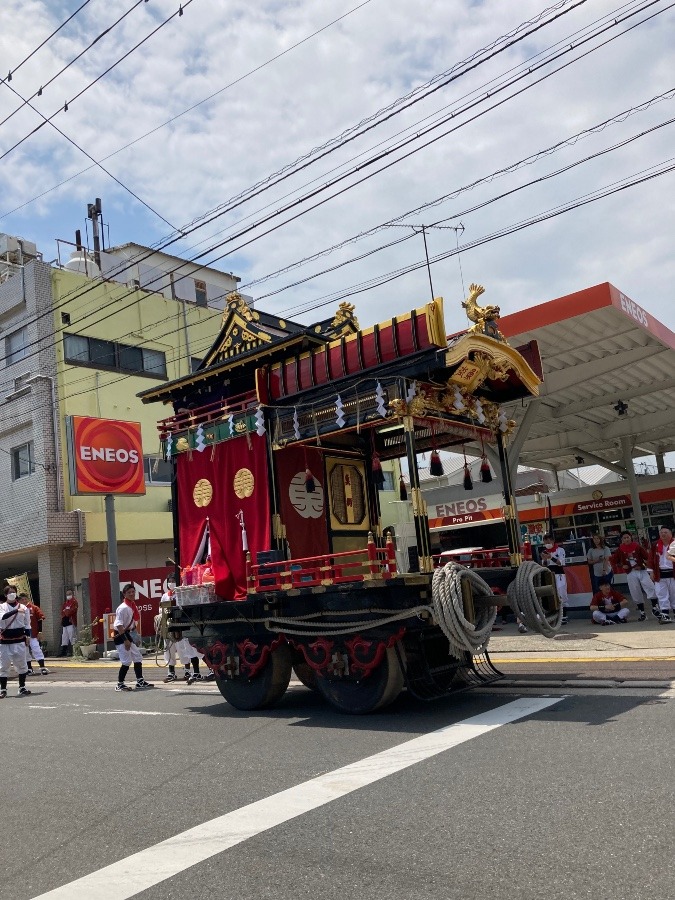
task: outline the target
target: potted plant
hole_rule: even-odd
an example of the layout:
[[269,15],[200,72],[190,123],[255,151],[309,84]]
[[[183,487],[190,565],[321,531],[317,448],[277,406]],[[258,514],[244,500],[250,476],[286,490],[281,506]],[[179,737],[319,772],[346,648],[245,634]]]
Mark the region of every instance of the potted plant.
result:
[[78,638],[74,645],[74,654],[81,656],[85,660],[98,658],[97,646],[92,633],[93,623],[80,628],[78,634]]

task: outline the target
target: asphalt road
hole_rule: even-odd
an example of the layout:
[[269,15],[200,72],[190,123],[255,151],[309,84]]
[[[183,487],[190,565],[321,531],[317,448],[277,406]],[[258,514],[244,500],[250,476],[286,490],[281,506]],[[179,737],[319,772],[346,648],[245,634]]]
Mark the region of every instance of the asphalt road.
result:
[[[1,708],[4,758],[0,898],[31,900],[67,884],[59,899],[110,900],[118,897],[105,875],[94,889],[71,884],[108,866],[124,872],[125,894],[145,900],[204,897],[291,900],[307,896],[336,900],[354,896],[371,900],[563,899],[570,900],[671,900],[675,862],[672,850],[673,800],[668,761],[672,744],[675,691],[657,687],[545,690],[497,686],[426,705],[403,696],[383,714],[357,718],[337,714],[304,687],[291,688],[274,712],[242,713],[229,708],[211,686],[166,686],[142,693],[116,694],[108,684],[66,682],[67,670],[56,678],[33,679],[31,698],[17,699],[15,682]],[[380,752],[383,766],[391,753],[407,755],[404,768],[343,794],[348,775],[335,778],[334,799],[278,824],[251,808],[252,836],[150,887],[135,889],[154,861],[168,858],[157,847],[143,863],[122,860],[164,840],[268,798],[354,763],[354,771],[367,768],[367,758]],[[495,717],[522,695],[521,703],[561,698],[541,711],[476,734],[459,724],[487,713]],[[455,723],[463,741],[415,761],[410,742]],[[180,850],[188,855],[202,844],[196,840]],[[284,809],[299,801],[291,789]]]

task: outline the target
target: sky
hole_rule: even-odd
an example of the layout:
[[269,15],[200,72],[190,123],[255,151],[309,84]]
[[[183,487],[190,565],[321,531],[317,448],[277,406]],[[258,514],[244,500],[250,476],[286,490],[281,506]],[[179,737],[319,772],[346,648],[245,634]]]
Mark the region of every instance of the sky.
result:
[[[485,299],[508,314],[607,280],[675,330],[673,227],[675,220],[675,171],[578,207],[593,192],[614,189],[674,165],[675,91],[675,10],[669,0],[566,0],[547,6],[543,0],[426,0],[338,0],[283,2],[276,0],[187,0],[179,17],[175,0],[90,0],[24,64],[23,60],[83,4],[83,0],[2,0],[0,21],[0,231],[34,240],[46,260],[67,260],[76,228],[85,232],[87,203],[101,197],[108,242],[163,246],[168,253],[200,260],[241,276],[241,290],[268,311],[307,322],[323,318],[345,298],[354,303],[362,327],[425,303],[431,294],[420,226],[426,226],[433,292],[445,298],[448,332],[466,327],[460,301],[473,281],[486,285]],[[579,208],[551,217],[568,203]],[[80,60],[54,76],[81,52]],[[42,95],[23,105],[43,85]]]

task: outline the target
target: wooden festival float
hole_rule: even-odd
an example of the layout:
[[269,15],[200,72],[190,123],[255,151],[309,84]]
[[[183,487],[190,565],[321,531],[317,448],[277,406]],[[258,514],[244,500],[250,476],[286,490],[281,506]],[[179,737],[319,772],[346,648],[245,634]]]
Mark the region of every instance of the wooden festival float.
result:
[[[342,711],[363,714],[389,705],[404,687],[417,698],[429,699],[500,677],[486,651],[498,604],[509,603],[530,628],[552,637],[562,616],[551,574],[531,561],[523,560],[507,459],[507,439],[514,426],[502,405],[539,393],[541,365],[536,344],[512,349],[498,330],[499,307],[477,305],[482,288],[473,284],[465,307],[474,327],[447,340],[442,299],[369,328],[360,329],[351,304],[342,303],[335,316],[306,327],[251,308],[237,293],[229,296],[218,338],[196,372],[140,394],[144,401],[170,404],[174,412],[158,424],[163,451],[174,467],[172,500],[175,552],[181,575],[169,627],[183,630],[213,668],[222,697],[240,710],[269,707],[284,695],[292,673]],[[509,552],[484,564],[479,556],[469,568],[433,558],[426,507],[420,488],[417,455],[431,453],[432,471],[440,465],[438,450],[471,445],[483,449],[483,475],[491,477],[483,447],[496,448],[500,464]],[[382,532],[379,493],[383,481],[382,460],[405,459],[409,479],[401,479],[401,499],[411,503],[415,534],[412,571],[399,571],[392,535]]]

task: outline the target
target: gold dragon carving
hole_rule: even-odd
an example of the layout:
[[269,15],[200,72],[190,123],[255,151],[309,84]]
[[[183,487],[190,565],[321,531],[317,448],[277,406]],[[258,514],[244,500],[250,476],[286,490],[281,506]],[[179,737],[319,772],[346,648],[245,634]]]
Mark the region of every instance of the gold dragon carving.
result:
[[473,283],[469,287],[469,293],[466,300],[462,302],[462,306],[466,311],[467,317],[475,324],[469,328],[469,333],[483,334],[501,341],[506,340],[499,330],[497,323],[500,317],[500,307],[496,305],[481,306],[476,302],[486,289],[481,285]]

